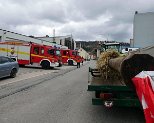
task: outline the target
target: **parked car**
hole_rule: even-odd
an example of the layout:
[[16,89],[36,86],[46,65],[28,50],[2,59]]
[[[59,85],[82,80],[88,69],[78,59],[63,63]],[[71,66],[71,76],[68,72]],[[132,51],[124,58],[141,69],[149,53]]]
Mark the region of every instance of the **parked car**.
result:
[[19,68],[18,62],[17,62],[10,58],[2,56],[0,56],[0,78],[9,76],[13,78],[16,77],[16,73],[18,72]]

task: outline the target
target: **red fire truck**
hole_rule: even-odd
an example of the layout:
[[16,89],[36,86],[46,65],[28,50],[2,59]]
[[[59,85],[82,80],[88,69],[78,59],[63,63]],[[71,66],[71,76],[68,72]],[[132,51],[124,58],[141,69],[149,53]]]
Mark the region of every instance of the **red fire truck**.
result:
[[62,62],[63,64],[74,65],[78,64],[77,63],[77,59],[80,59],[80,62],[83,60],[79,54],[78,51],[74,50],[66,49],[61,49],[60,52],[61,50]]
[[47,69],[51,67],[61,66],[62,64],[61,59],[60,50],[55,48],[51,46],[48,46],[34,43],[28,42],[30,43],[20,42],[13,41],[10,41],[6,42],[1,42],[0,45],[0,54],[3,56],[8,56],[13,59],[17,61],[18,61],[19,65],[23,66],[26,65],[38,65],[45,69]]

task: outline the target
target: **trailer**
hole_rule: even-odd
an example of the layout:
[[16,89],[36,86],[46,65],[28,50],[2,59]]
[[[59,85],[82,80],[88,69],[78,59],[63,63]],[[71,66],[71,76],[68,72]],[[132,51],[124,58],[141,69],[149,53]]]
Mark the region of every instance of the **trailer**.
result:
[[[107,79],[103,79],[99,70],[97,69],[89,68],[88,77],[88,91],[92,91],[95,92],[95,98],[92,98],[92,104],[95,105],[104,105],[107,107],[117,106],[128,107],[141,107],[141,105],[135,90],[136,90],[132,80],[136,75],[143,71],[154,71],[154,55],[153,57],[154,46],[149,47],[130,52],[127,56],[123,57],[113,58],[107,59],[108,68],[109,67],[120,73],[121,79],[117,80]],[[101,45],[105,52],[109,47],[116,47],[113,49],[117,49],[118,52],[119,50],[120,45],[118,44],[110,43],[112,44],[105,44]],[[108,73],[108,71],[105,72]]]
[[114,107],[112,106],[121,107],[141,107],[141,105],[137,96],[135,90],[132,89],[128,87],[120,80],[115,82],[116,81],[106,80],[101,78],[101,75],[98,69],[94,69],[89,67],[88,78],[88,91],[91,91],[95,93],[95,97],[93,98],[92,99],[92,104],[95,105],[104,105],[106,107]]

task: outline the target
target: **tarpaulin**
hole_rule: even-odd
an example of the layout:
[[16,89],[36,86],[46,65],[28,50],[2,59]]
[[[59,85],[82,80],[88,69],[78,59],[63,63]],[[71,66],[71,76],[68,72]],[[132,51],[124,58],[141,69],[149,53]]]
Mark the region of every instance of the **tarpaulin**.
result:
[[136,90],[136,92],[141,103],[143,108],[145,118],[146,122],[147,123],[154,123],[154,71],[142,71],[142,72],[135,76],[132,80],[135,86]]

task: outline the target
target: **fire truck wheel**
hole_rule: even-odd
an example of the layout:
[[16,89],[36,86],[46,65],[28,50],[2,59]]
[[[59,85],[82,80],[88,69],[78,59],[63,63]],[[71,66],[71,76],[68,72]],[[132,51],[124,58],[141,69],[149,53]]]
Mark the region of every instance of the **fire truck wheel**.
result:
[[14,68],[13,68],[10,74],[11,79],[12,78],[16,77],[17,70]]
[[47,61],[43,61],[41,64],[42,68],[45,69],[49,69],[50,67],[50,63]]

